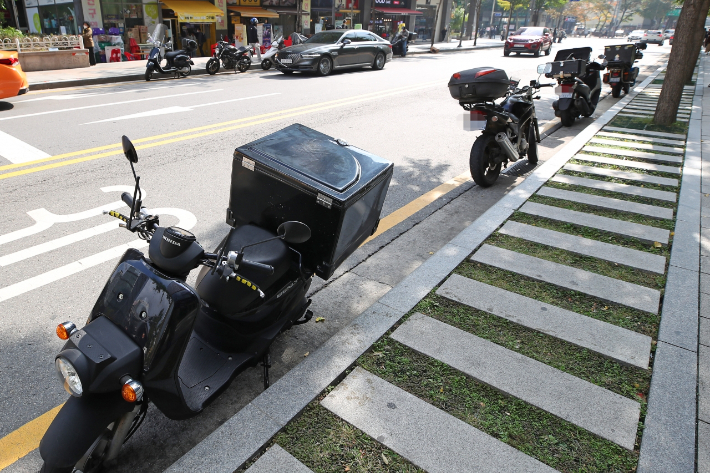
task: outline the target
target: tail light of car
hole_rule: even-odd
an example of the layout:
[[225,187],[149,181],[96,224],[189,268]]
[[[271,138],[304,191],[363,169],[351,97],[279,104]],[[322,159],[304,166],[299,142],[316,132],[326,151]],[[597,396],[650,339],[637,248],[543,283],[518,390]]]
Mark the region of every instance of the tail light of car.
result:
[[19,60],[17,58],[13,57],[8,57],[10,58],[6,58],[0,59],[0,64],[6,65],[9,66],[14,66],[18,64],[19,64]]

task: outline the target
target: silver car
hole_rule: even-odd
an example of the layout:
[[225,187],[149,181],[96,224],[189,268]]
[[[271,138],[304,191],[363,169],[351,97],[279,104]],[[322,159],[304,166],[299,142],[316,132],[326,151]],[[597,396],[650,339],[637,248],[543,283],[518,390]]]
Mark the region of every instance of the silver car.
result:
[[657,44],[663,47],[664,43],[664,38],[662,30],[647,30],[644,34],[643,38],[642,38],[640,42]]
[[675,29],[668,29],[664,31],[663,35],[664,39],[669,39],[673,36],[674,36]]
[[641,41],[643,38],[645,31],[646,30],[635,30],[628,34],[627,40],[628,42],[632,42]]

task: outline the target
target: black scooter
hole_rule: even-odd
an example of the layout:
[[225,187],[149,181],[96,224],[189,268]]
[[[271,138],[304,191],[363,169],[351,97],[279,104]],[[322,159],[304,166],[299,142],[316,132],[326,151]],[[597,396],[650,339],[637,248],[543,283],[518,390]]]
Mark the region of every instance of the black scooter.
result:
[[547,77],[557,79],[559,85],[556,89],[559,99],[553,102],[556,117],[560,117],[562,125],[568,127],[573,125],[577,117],[581,115],[585,117],[591,116],[594,112],[598,103],[602,84],[600,71],[606,67],[606,60],[602,64],[591,61],[591,47],[558,50],[554,62],[538,66],[538,73],[543,74]]
[[[165,53],[166,64],[162,66],[161,48],[167,50],[172,49],[172,41],[164,42],[164,25],[157,25],[153,33],[149,38],[148,42],[153,45],[146,65],[145,80],[150,82],[155,72],[162,74],[172,74],[176,77],[187,77],[191,71],[191,66],[195,64],[191,59],[189,54],[186,50],[170,51]],[[193,50],[197,47],[197,43],[193,39],[188,42],[188,47]]]
[[607,67],[609,72],[603,75],[603,82],[608,84],[611,87],[612,97],[616,98],[620,97],[622,89],[626,95],[635,84],[639,73],[639,68],[633,66],[636,61],[643,58],[643,53],[640,51],[646,49],[647,45],[646,43],[605,46],[604,57],[608,62]]

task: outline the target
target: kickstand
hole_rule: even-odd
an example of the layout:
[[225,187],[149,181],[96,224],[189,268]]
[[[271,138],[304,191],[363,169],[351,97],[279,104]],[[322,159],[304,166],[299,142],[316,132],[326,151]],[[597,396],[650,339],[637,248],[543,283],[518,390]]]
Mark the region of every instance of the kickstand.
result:
[[270,350],[271,349],[267,349],[267,351],[262,359],[263,372],[264,386],[264,390],[268,389],[270,385],[269,374],[269,368],[271,367]]

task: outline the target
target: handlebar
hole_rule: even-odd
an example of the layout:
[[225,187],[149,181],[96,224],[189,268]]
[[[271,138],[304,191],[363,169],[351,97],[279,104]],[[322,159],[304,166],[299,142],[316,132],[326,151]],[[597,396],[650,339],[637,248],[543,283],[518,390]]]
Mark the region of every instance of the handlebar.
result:
[[267,273],[271,276],[274,272],[273,266],[260,263],[244,259],[239,266],[252,268],[259,271]]
[[121,199],[129,208],[133,209],[133,200],[132,196],[128,193],[124,191],[121,195]]

